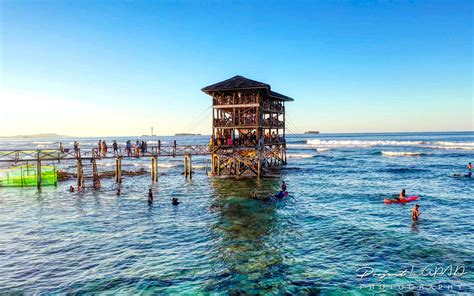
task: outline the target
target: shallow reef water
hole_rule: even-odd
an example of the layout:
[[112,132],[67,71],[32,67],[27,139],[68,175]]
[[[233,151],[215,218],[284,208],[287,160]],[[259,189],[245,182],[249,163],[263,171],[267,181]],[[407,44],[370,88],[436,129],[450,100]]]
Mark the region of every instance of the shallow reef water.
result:
[[[392,294],[410,292],[425,294],[474,294],[472,267],[474,255],[474,178],[451,178],[453,174],[465,174],[467,162],[474,162],[474,133],[458,133],[340,134],[294,135],[288,137],[288,165],[277,178],[235,180],[206,176],[207,157],[194,157],[195,173],[191,181],[182,177],[182,158],[159,159],[159,181],[152,186],[149,175],[125,177],[118,197],[113,179],[103,179],[101,190],[69,193],[68,188],[75,180],[60,182],[57,187],[44,187],[40,193],[34,188],[0,188],[0,294],[23,293],[34,294],[79,293],[137,294],[212,293],[248,294],[287,293],[335,295],[342,294]],[[58,139],[1,139],[0,149],[56,147]],[[409,195],[419,195],[420,220],[414,224],[410,215],[413,204],[384,204],[382,199],[395,197],[404,187]],[[284,179],[288,185],[289,196],[283,199],[265,198],[275,193]],[[125,160],[126,169],[148,168],[148,160]],[[207,137],[183,137],[176,140],[185,144],[207,144]],[[97,138],[80,138],[81,146],[91,147],[97,143]],[[154,193],[154,203],[148,206],[146,193],[150,187]],[[60,163],[57,168],[74,171],[72,163]],[[182,203],[178,206],[171,205],[171,197],[177,197]],[[109,170],[107,161],[102,161],[98,170]],[[62,139],[66,146],[76,139]],[[262,199],[251,199],[254,192]],[[173,141],[172,136],[161,141]]]

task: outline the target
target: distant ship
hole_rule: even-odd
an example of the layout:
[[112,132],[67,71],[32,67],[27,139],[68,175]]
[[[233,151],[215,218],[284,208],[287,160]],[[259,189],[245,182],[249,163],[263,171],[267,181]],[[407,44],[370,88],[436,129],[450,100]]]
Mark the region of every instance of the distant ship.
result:
[[184,133],[183,133],[176,133],[175,136],[201,136],[201,134]]
[[306,131],[305,134],[318,134],[321,132],[317,131]]

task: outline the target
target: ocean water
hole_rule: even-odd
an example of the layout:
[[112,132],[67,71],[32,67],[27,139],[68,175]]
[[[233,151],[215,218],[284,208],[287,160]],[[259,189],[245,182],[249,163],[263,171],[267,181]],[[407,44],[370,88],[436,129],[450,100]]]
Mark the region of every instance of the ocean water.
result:
[[[346,294],[392,294],[412,291],[416,294],[474,294],[473,260],[474,256],[474,178],[452,178],[452,174],[465,174],[467,162],[474,162],[474,132],[458,133],[341,134],[295,135],[288,137],[288,164],[279,178],[235,180],[207,177],[207,157],[193,157],[194,173],[192,181],[182,177],[182,158],[159,159],[160,180],[152,186],[150,176],[124,177],[120,198],[115,195],[116,186],[111,179],[103,179],[101,190],[69,193],[68,188],[75,180],[60,182],[57,187],[44,187],[40,193],[34,188],[0,188],[0,294],[21,293],[105,293],[109,294],[240,293],[289,293],[333,295]],[[43,149],[57,146],[58,139],[0,139],[0,149],[22,148]],[[384,204],[382,199],[396,196],[403,187],[409,195],[419,195],[420,220],[413,224],[410,214],[413,204]],[[256,200],[249,198],[253,191],[263,198],[276,192],[283,179],[288,185],[289,196],[281,200],[270,199]],[[150,169],[148,160],[124,160],[124,170]],[[177,137],[178,144],[207,144],[207,137]],[[98,138],[79,138],[83,150],[96,145]],[[148,188],[154,189],[155,201],[150,207],[146,201]],[[111,162],[101,161],[99,171],[113,170]],[[74,163],[57,164],[59,169],[74,171]],[[178,206],[171,206],[171,197],[178,197],[182,203]],[[70,146],[75,139],[62,139],[65,146]],[[164,142],[172,142],[175,137],[159,137]],[[128,138],[117,139],[123,144]],[[113,138],[106,138],[110,146]]]

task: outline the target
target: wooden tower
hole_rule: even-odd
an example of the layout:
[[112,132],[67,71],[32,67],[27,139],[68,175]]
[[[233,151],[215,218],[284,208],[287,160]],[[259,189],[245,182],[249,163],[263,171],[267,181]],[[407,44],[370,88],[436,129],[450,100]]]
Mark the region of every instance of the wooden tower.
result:
[[210,143],[212,154],[211,159],[212,167],[211,174],[216,175],[241,176],[262,176],[286,164],[285,117],[285,103],[294,99],[272,91],[268,84],[248,79],[241,76],[236,76],[226,80],[206,87],[201,90],[213,98],[213,112],[212,121],[213,131]]

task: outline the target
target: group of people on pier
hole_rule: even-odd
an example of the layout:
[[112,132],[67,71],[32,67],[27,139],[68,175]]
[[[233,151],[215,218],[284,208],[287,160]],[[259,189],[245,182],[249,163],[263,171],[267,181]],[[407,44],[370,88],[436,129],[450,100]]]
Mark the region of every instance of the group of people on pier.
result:
[[139,141],[137,140],[134,145],[132,145],[130,140],[127,140],[125,148],[128,158],[133,156],[137,158],[140,157],[140,153],[143,157],[147,151],[148,145],[146,141]]
[[[141,141],[137,140],[133,145],[130,140],[127,140],[125,146],[125,152],[128,157],[134,157],[139,158],[137,157],[144,156],[148,151],[148,145],[147,141]],[[93,149],[94,156],[99,158],[102,157],[106,157],[109,150],[109,147],[105,140],[99,140],[98,145],[97,143],[97,148]],[[121,148],[115,139],[110,147],[114,156],[121,155]],[[73,150],[75,158],[79,157],[79,145],[80,145],[78,141],[74,141],[73,146]],[[65,149],[61,141],[59,147],[60,153],[64,153],[69,152],[69,149]]]
[[251,132],[245,133],[241,131],[239,134],[239,136],[234,138],[230,133],[224,134],[222,132],[218,131],[215,136],[211,136],[210,142],[210,146],[218,147],[225,146],[261,146],[264,144],[280,144],[285,143],[285,139],[277,134],[274,130],[272,133],[268,132],[260,137],[260,139],[257,139],[256,131],[254,130]]
[[233,95],[215,95],[214,98],[214,105],[224,105],[243,104],[250,104],[255,103],[257,102],[257,98],[255,94],[242,94],[242,93],[239,95],[234,97]]

